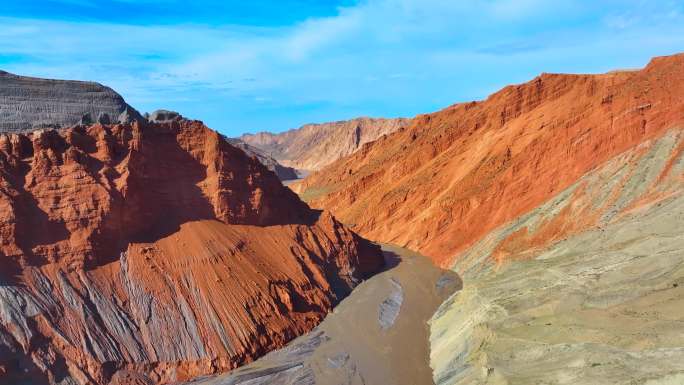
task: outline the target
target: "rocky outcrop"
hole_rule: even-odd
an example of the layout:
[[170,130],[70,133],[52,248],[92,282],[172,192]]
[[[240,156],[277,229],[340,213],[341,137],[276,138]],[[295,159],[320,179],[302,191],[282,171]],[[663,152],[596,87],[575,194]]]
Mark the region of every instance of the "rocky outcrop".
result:
[[0,135],[0,353],[0,383],[103,384],[160,384],[225,371],[251,360],[311,329],[361,280],[377,271],[384,264],[379,248],[348,230],[329,214],[311,210],[277,180],[275,175],[197,120],[159,123],[77,126],[61,131],[39,131],[29,135],[11,134]]
[[143,119],[138,112],[126,103],[122,97],[111,89],[100,84],[91,82],[56,80],[44,79],[20,76],[0,71],[0,132],[29,132],[33,130],[49,127],[67,127],[79,124],[91,124],[99,122],[103,124],[122,123],[127,123]]
[[[226,138],[230,144],[242,150],[250,157],[256,157],[256,159],[276,174],[281,181],[298,179],[298,175],[293,168],[283,166],[273,158],[269,156],[261,150],[246,143],[238,139],[234,139]],[[160,109],[150,113],[145,113],[144,117],[151,123],[160,123],[179,122],[187,119],[179,113],[174,111]]]
[[255,157],[264,165],[278,176],[281,181],[294,180],[299,178],[299,176],[294,168],[290,167],[286,167],[260,149],[250,145],[238,139],[227,139],[234,146],[243,150],[248,156]]
[[284,165],[295,168],[304,172],[318,170],[340,158],[351,154],[358,150],[361,146],[408,125],[410,121],[406,119],[384,119],[358,118],[351,120],[320,124],[309,124],[293,130],[278,134],[263,132],[255,134],[245,134],[239,139],[252,146],[258,148]]
[[504,88],[484,101],[458,104],[436,113],[418,116],[409,127],[365,146],[359,151],[310,176],[295,188],[315,207],[324,207],[361,234],[372,239],[401,244],[418,250],[444,266],[451,266],[463,252],[496,228],[532,211],[608,160],[651,139],[662,136],[668,129],[682,126],[684,119],[684,54],[654,59],[645,69],[596,75],[543,74],[528,83]]
[[166,110],[160,109],[161,110],[156,110],[149,114],[146,113],[146,117],[149,122],[156,123],[163,123],[175,121],[180,121],[184,119],[182,115],[175,111]]

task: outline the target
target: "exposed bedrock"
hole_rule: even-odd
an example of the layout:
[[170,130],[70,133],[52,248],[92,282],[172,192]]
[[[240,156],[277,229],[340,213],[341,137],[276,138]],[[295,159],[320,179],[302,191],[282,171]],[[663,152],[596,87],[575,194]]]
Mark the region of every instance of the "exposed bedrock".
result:
[[27,135],[5,134],[0,136],[0,383],[47,382],[53,384],[159,384],[225,371],[247,362],[313,328],[355,285],[381,268],[383,261],[379,248],[351,232],[328,213],[311,210],[260,163],[229,144],[222,136],[196,121],[172,121],[165,123],[78,126],[57,132],[48,130]]
[[78,124],[89,125],[95,123],[107,124],[120,123],[127,123],[143,119],[138,112],[126,103],[122,97],[110,88],[97,83],[90,82],[44,79],[14,75],[0,70],[0,132],[28,132],[38,129],[50,127],[55,128],[72,126]]
[[431,363],[437,384],[633,384],[677,384],[684,378],[684,339],[681,332],[684,318],[684,132],[678,127],[655,139],[648,140],[603,164],[536,209],[496,229],[458,256],[453,268],[464,276],[464,288],[441,306],[431,321]]

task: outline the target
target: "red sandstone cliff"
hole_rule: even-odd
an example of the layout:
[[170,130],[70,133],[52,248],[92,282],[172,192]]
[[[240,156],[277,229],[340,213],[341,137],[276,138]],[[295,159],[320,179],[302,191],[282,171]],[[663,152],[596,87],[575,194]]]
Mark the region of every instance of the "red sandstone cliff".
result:
[[263,166],[226,142],[221,136],[195,120],[154,124],[77,127],[62,132],[48,131],[24,135],[0,135],[0,383],[154,384],[183,380],[193,376],[229,370],[283,344],[316,325],[330,309],[362,279],[377,271],[383,263],[379,248],[356,236],[327,213],[312,211]]
[[[670,128],[681,128],[684,120],[684,55],[655,58],[644,70],[592,75],[544,74],[525,84],[506,87],[481,102],[458,104],[436,113],[418,116],[408,128],[369,144],[353,155],[342,159],[310,176],[295,188],[315,207],[324,207],[361,234],[372,239],[401,244],[419,250],[443,265],[451,265],[455,256],[494,229],[539,206],[606,161],[646,141],[660,137]],[[559,239],[574,227],[556,222],[552,238]]]

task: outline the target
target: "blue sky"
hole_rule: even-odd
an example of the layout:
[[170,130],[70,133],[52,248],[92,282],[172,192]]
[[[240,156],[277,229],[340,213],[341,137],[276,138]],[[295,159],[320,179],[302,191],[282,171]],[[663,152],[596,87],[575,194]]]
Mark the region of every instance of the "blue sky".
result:
[[49,1],[3,0],[0,5],[0,69],[24,75],[97,81],[115,88],[138,110],[173,109],[229,135],[266,130],[281,131],[306,123],[338,120],[361,116],[408,116],[437,110],[457,102],[481,99],[507,84],[524,82],[542,72],[589,73],[644,66],[650,57],[684,51],[684,1],[604,0],[585,1],[571,0],[362,0],[185,1],[177,0],[55,0]]

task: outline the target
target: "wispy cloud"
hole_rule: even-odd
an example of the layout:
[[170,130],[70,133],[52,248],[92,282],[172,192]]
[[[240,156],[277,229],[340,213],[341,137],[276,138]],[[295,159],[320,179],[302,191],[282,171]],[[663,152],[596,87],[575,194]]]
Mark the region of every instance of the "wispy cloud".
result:
[[[684,16],[680,2],[646,2],[638,0],[591,2],[575,0],[475,0],[467,3],[447,0],[366,0],[351,5],[339,4],[333,15],[315,16],[289,24],[255,25],[191,18],[182,23],[132,24],[0,17],[0,63],[6,70],[36,76],[95,80],[111,85],[142,111],[162,107],[179,109],[184,114],[205,120],[211,125],[230,134],[259,129],[284,129],[313,120],[332,120],[359,115],[411,115],[443,107],[454,102],[482,97],[507,83],[523,81],[539,72],[585,72],[643,65],[649,57],[684,50]],[[149,4],[165,5],[163,0],[147,0]]]

